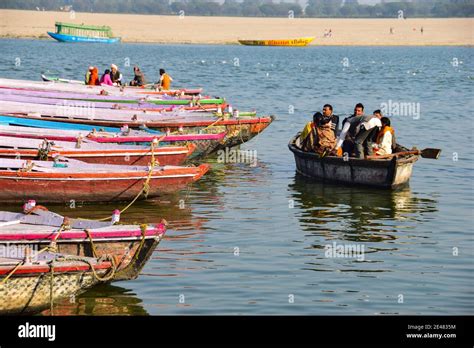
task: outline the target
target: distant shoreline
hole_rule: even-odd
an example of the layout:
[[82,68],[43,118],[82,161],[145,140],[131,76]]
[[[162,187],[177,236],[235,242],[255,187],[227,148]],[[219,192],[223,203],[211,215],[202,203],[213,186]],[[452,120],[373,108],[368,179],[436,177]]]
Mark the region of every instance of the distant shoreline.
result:
[[[237,39],[288,39],[300,37],[315,36],[315,39],[311,45],[322,46],[474,46],[474,18],[431,18],[387,19],[305,18],[289,19],[285,18],[209,17],[140,15],[132,14],[76,13],[75,18],[71,18],[69,13],[63,12],[8,10],[0,10],[0,38],[50,39],[46,31],[54,31],[54,23],[57,21],[111,26],[114,34],[122,38],[122,42],[129,43],[239,45]],[[330,28],[332,33],[331,37],[323,37]],[[392,27],[394,34],[389,34]]]

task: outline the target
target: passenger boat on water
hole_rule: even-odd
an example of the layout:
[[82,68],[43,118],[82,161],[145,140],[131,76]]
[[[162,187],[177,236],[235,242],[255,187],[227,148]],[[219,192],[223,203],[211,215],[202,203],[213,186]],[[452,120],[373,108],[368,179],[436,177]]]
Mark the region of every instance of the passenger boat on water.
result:
[[288,144],[290,151],[294,154],[297,172],[307,177],[324,182],[354,185],[369,186],[392,189],[407,184],[412,174],[413,166],[420,156],[431,158],[438,158],[440,150],[434,149],[426,149],[431,150],[429,155],[425,155],[423,151],[415,150],[410,150],[398,144],[394,155],[376,157],[369,159],[362,159],[331,156],[320,157],[317,153],[306,152],[301,149],[298,133]]
[[47,32],[52,38],[60,42],[79,43],[115,43],[120,42],[120,37],[113,37],[113,35],[110,27],[106,26],[94,26],[90,25],[55,22],[56,32]]

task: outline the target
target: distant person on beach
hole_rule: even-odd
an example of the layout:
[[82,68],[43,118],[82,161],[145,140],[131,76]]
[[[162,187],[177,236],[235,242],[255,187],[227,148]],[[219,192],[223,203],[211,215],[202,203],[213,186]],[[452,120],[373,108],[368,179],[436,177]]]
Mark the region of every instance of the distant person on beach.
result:
[[113,84],[113,83],[110,76],[110,70],[108,69],[106,69],[101,77],[100,82],[101,85],[107,85],[112,86]]
[[423,36],[424,30],[423,25],[420,30],[420,31]]
[[118,69],[117,65],[113,64],[111,64],[111,67],[110,76],[113,83],[113,84],[117,86],[122,85],[122,81],[123,77],[121,73]]
[[140,67],[136,66],[134,68],[134,79],[130,82],[130,86],[144,86],[146,83],[145,77],[143,73],[139,68]]
[[324,31],[324,36],[322,37],[326,38],[328,35],[328,31],[326,28]]
[[393,27],[390,27],[390,34],[393,35],[394,33]]
[[164,69],[160,69],[159,74],[160,72],[160,79],[158,83],[157,83],[159,87],[160,90],[170,90],[171,86],[171,83],[173,80],[165,71]]
[[332,37],[332,29],[329,29],[328,36],[328,37]]

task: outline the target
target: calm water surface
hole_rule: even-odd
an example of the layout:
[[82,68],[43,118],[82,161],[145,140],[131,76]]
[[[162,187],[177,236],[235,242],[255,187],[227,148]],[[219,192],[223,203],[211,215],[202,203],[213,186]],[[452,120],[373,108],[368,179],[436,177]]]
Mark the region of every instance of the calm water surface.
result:
[[[105,46],[60,44],[52,41],[0,40],[0,77],[38,79],[41,71],[49,70],[68,78],[81,79],[88,65],[98,65],[102,71],[112,62],[118,64],[127,79],[132,79],[132,69],[124,66],[128,62],[139,65],[150,80],[156,80],[158,68],[165,67],[173,77],[176,85],[204,87],[211,95],[227,97],[239,110],[257,109],[261,114],[274,114],[278,119],[262,134],[241,148],[258,151],[258,164],[254,167],[244,164],[221,164],[212,158],[213,170],[189,190],[152,201],[138,203],[122,217],[129,222],[157,222],[164,216],[172,226],[138,279],[98,287],[80,296],[74,304],[66,303],[57,306],[56,314],[121,314],[130,315],[191,314],[309,314],[313,315],[374,314],[473,314],[473,157],[472,153],[474,77],[473,49],[460,47],[314,47],[298,49],[228,46],[181,46],[126,44]],[[444,151],[438,161],[422,159],[416,164],[410,186],[394,192],[311,183],[295,174],[294,160],[287,147],[288,140],[327,102],[333,104],[337,114],[348,114],[356,102],[363,102],[369,112],[388,102],[419,103],[420,115],[392,116],[398,141],[406,146],[437,147]],[[338,243],[364,245],[365,258],[329,258],[325,256],[325,245]],[[54,208],[71,216],[102,217],[123,204],[78,207],[74,210],[64,206]],[[184,209],[179,208],[180,199],[186,201]],[[15,210],[17,206],[3,206]]]

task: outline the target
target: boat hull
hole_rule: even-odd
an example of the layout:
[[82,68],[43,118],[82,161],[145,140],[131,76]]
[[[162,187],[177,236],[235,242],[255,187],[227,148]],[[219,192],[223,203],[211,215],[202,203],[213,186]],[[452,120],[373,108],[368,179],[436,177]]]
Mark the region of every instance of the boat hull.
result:
[[274,46],[297,47],[303,47],[309,45],[314,39],[314,37],[309,37],[305,38],[288,39],[276,40],[238,40],[242,45],[251,46]]
[[[9,171],[1,170],[0,175],[0,202],[22,202],[32,199],[43,202],[56,203],[102,202],[123,201],[129,201],[133,199],[141,192],[148,177],[149,172],[111,173],[86,173],[82,174],[68,173],[47,173],[35,172]],[[201,165],[195,168],[178,167],[174,169],[162,171],[153,171],[149,181],[148,198],[158,197],[163,194],[177,191],[202,177],[209,169],[209,165]],[[143,193],[139,198],[144,199]]]
[[[48,154],[48,160],[52,160],[57,155],[89,163],[127,165],[133,165],[148,166],[152,161],[153,157],[150,150],[127,150],[125,145],[123,150],[56,150],[51,150]],[[167,148],[168,147],[162,147],[154,149],[154,158],[158,165],[179,165],[183,164],[196,148],[195,144],[190,144],[185,147],[184,146]],[[0,148],[0,158],[9,158],[28,159],[33,160],[38,158],[38,150],[14,149],[4,149]]]
[[294,154],[297,172],[302,175],[319,181],[350,185],[367,186],[383,188],[394,188],[405,185],[408,183],[412,173],[413,165],[418,159],[418,155],[412,155],[401,158],[393,157],[393,159],[374,160],[370,160],[351,158],[345,159],[341,157],[337,157],[329,156],[321,158],[315,153],[304,152],[295,145],[296,136],[288,145],[290,150]]
[[108,38],[88,37],[71,35],[59,34],[51,32],[47,32],[49,36],[50,36],[54,39],[60,42],[77,43],[116,43],[120,42],[120,38]]

